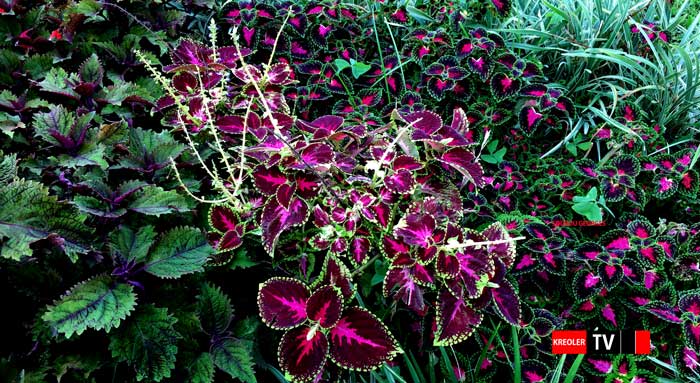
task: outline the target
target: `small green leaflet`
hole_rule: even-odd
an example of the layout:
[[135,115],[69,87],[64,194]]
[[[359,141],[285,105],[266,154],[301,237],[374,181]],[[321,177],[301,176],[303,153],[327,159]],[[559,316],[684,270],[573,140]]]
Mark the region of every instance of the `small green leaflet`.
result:
[[600,204],[604,206],[604,200],[602,195],[598,201],[597,198],[597,188],[593,186],[589,191],[586,196],[574,196],[573,199],[574,204],[572,208],[576,212],[582,215],[588,219],[597,222],[602,220],[602,211],[599,205]]
[[361,62],[356,61],[356,60],[351,58],[349,62],[343,59],[335,59],[334,63],[337,68],[338,72],[340,72],[347,68],[350,68],[354,78],[357,79],[362,75],[371,69],[371,65]]

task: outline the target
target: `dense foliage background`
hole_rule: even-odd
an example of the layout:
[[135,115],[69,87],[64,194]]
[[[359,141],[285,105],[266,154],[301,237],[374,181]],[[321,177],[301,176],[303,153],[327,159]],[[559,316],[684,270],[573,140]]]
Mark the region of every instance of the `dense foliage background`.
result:
[[[462,1],[103,1],[91,0],[39,2],[0,0],[0,287],[4,293],[5,318],[0,335],[0,380],[12,382],[211,381],[472,382],[496,380],[534,382],[700,382],[700,220],[697,131],[700,126],[700,4],[696,0]],[[551,355],[551,333],[554,329],[646,329],[651,331],[652,355]]]

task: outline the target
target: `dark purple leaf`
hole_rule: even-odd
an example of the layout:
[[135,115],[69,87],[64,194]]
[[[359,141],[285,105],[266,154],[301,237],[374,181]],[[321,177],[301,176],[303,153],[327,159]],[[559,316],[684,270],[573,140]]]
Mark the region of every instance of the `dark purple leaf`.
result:
[[308,208],[305,202],[299,198],[294,198],[290,203],[289,208],[286,208],[278,203],[276,198],[270,198],[264,208],[262,213],[260,225],[262,230],[263,245],[268,253],[273,255],[278,240],[281,233],[297,225],[303,224],[308,217]]
[[413,190],[416,184],[415,180],[412,174],[409,170],[403,169],[399,169],[398,171],[391,175],[384,178],[384,185],[390,190],[395,193],[402,194],[410,194]]
[[457,298],[447,290],[441,290],[437,307],[437,330],[435,334],[434,343],[435,346],[450,346],[461,342],[467,339],[479,325],[484,316],[479,312],[467,305],[466,301]]
[[336,325],[340,318],[343,306],[343,298],[339,288],[328,285],[320,288],[313,293],[307,301],[306,310],[307,315],[310,320],[316,322],[322,327],[327,329]]
[[310,382],[314,380],[324,368],[328,355],[328,341],[325,335],[317,329],[304,326],[287,331],[283,336],[280,342],[278,353],[279,364],[282,370],[296,381],[303,382]]
[[340,367],[357,370],[367,370],[375,368],[394,357],[400,350],[398,344],[381,321],[368,311],[358,307],[351,307],[345,311],[338,324],[329,331],[330,343],[330,356]]
[[520,87],[520,80],[516,78],[511,78],[502,73],[497,73],[492,76],[491,81],[491,88],[494,95],[498,98],[502,98],[507,97],[513,95],[519,91]]
[[590,298],[598,294],[603,287],[601,277],[587,270],[581,270],[575,274],[572,283],[571,281],[574,295],[577,300],[582,301]]
[[520,303],[517,292],[511,283],[504,279],[496,283],[500,286],[497,288],[492,288],[491,291],[493,301],[498,312],[506,321],[515,326],[519,326],[521,316]]
[[491,0],[492,3],[496,9],[499,15],[504,16],[508,14],[511,8],[511,0]]
[[257,298],[260,316],[264,323],[275,329],[288,329],[293,328],[306,321],[307,317],[306,310],[306,303],[311,294],[308,288],[302,283],[296,279],[280,277],[275,277],[268,280],[261,285]]
[[401,301],[418,314],[424,314],[427,308],[424,299],[423,290],[416,280],[412,272],[411,268],[407,267],[391,268],[387,273],[384,279],[383,290],[384,297],[389,297],[393,295],[393,299],[397,301]]
[[403,239],[406,244],[426,247],[431,245],[433,234],[436,228],[436,224],[435,220],[432,216],[425,214],[413,213],[409,213],[399,221],[399,222],[394,228],[394,235]]
[[267,74],[268,81],[272,84],[277,85],[288,85],[292,83],[293,79],[292,77],[293,75],[292,69],[287,64],[283,63],[277,63],[279,64],[272,65]]
[[644,307],[644,309],[655,316],[663,320],[671,323],[680,324],[682,321],[677,312],[677,309],[667,303],[659,301],[654,301],[647,303]]
[[350,245],[350,254],[351,260],[355,265],[360,266],[364,264],[369,258],[370,242],[368,238],[359,236],[352,239]]
[[233,230],[237,228],[239,224],[239,218],[228,206],[224,205],[216,205],[211,208],[209,212],[210,225],[219,232],[224,233],[230,230]]
[[280,185],[287,183],[287,177],[276,167],[266,168],[263,166],[258,166],[253,172],[253,176],[255,184],[264,194],[271,195],[276,193]]
[[490,73],[491,67],[491,61],[485,56],[478,57],[480,58],[470,57],[467,59],[469,68],[480,77],[482,81],[486,81]]
[[331,285],[339,288],[345,300],[349,300],[353,295],[354,292],[351,281],[350,273],[345,266],[336,258],[332,255],[328,254],[325,259],[320,277],[314,282],[314,286],[320,286]]
[[459,172],[468,180],[474,183],[478,187],[483,187],[485,184],[483,168],[481,166],[477,161],[473,153],[467,149],[461,148],[453,148],[443,153],[439,159],[440,161],[449,165]]

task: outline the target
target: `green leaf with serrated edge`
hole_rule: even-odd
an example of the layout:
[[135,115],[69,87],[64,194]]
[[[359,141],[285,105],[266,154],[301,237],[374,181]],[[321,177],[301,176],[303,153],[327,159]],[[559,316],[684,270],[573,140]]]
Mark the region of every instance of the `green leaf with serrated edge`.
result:
[[63,136],[70,136],[71,130],[75,124],[76,120],[75,114],[62,106],[51,107],[49,112],[36,113],[34,116],[34,123],[33,123],[36,134],[49,143],[58,146],[63,145],[51,134],[56,132]]
[[156,186],[147,186],[138,192],[134,200],[129,204],[128,209],[142,214],[158,216],[162,214],[167,214],[173,212],[184,212],[190,210],[190,199],[178,193],[174,190],[165,190]]
[[0,132],[12,138],[14,137],[14,132],[16,129],[25,127],[25,124],[22,122],[20,117],[3,112],[0,111]]
[[208,257],[214,254],[215,250],[210,246],[203,233],[197,229],[190,227],[178,227],[167,232],[162,236],[151,252],[145,265],[144,270],[151,274],[163,278],[177,278],[183,275],[204,270],[202,267],[206,262]]
[[170,316],[166,308],[158,308],[150,304],[141,307],[134,314],[127,325],[120,327],[110,338],[109,348],[113,358],[119,361],[125,361],[136,370],[136,379],[140,381],[144,380],[158,382],[171,376],[171,371],[175,366],[177,350],[177,341],[180,337],[173,326],[178,320]]
[[209,383],[213,382],[215,370],[214,365],[211,354],[204,352],[198,356],[190,366],[188,369],[189,373],[189,382],[194,383]]
[[97,145],[90,143],[86,145],[83,145],[79,151],[74,155],[61,155],[57,157],[57,165],[74,169],[79,167],[90,166],[98,166],[102,169],[106,170],[109,166],[105,158],[105,146],[99,144]]
[[235,340],[226,338],[214,345],[211,352],[215,364],[218,368],[227,373],[234,378],[237,378],[246,383],[257,383],[253,367],[254,365],[250,350],[251,348],[251,342],[240,340]]
[[117,218],[122,216],[127,213],[126,209],[120,208],[114,209],[108,204],[96,198],[89,196],[74,196],[72,203],[81,211],[98,217],[111,218]]
[[39,240],[51,237],[53,243],[63,250],[72,261],[76,261],[79,253],[86,253],[90,248],[83,241],[92,234],[92,230],[83,223],[87,217],[72,206],[58,201],[56,197],[48,195],[48,190],[41,184],[33,181],[17,180],[0,189],[0,238],[3,242],[0,252],[1,257],[17,260],[32,254],[30,245]]
[[254,341],[256,337],[257,330],[261,323],[261,322],[257,315],[241,319],[237,319],[235,323],[232,327],[232,331],[234,336],[240,339],[244,339]]
[[4,155],[0,156],[0,187],[4,186],[8,184],[14,180],[17,175],[17,163],[16,154],[12,154],[8,155]]
[[175,159],[185,150],[185,146],[179,143],[166,131],[158,133],[148,130],[144,130],[139,128],[129,130],[129,155],[121,160],[119,165],[111,167],[113,168],[143,169],[153,165],[165,166],[171,158]]
[[110,247],[112,254],[120,256],[129,261],[142,262],[147,258],[148,253],[156,238],[156,234],[153,226],[148,225],[139,228],[137,232],[126,226],[122,226],[110,234]]
[[197,298],[197,315],[200,321],[203,330],[209,335],[214,336],[223,334],[228,328],[233,316],[233,309],[230,300],[227,295],[222,292],[219,288],[210,284],[203,284],[200,294]]
[[50,324],[54,331],[65,334],[66,338],[70,338],[74,333],[80,335],[88,328],[99,330],[103,329],[108,332],[113,328],[119,327],[121,321],[127,317],[136,305],[136,296],[131,285],[118,283],[108,276],[99,276],[75,286],[64,295],[60,300],[55,302],[41,318]]
[[101,64],[96,54],[94,53],[82,63],[79,69],[80,77],[83,82],[98,84],[101,84],[104,72]]
[[70,97],[78,100],[81,96],[68,86],[69,83],[79,83],[78,75],[71,73],[70,75],[63,69],[59,67],[53,67],[46,75],[46,77],[41,81],[36,84],[45,91]]

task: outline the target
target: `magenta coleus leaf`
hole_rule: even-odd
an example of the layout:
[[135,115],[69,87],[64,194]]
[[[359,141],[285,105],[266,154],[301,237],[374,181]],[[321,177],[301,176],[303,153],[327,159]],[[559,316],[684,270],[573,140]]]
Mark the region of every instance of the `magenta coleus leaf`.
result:
[[449,91],[454,88],[455,84],[454,80],[448,78],[444,79],[439,77],[431,77],[428,81],[426,87],[428,91],[435,99],[440,100],[444,97],[445,93]]
[[621,281],[624,276],[622,265],[601,263],[598,267],[598,274],[601,278],[601,280],[606,289],[611,290]]
[[340,289],[334,286],[325,286],[316,290],[307,301],[306,308],[306,312],[308,317],[311,321],[316,322],[323,328],[330,328],[336,325],[340,318],[343,307],[343,297]]
[[478,187],[483,187],[485,184],[483,167],[477,162],[473,153],[465,148],[453,148],[443,153],[439,160],[444,163],[452,167],[464,176],[468,180],[474,183]]
[[492,76],[491,81],[491,89],[494,95],[498,98],[502,98],[510,96],[515,94],[519,91],[520,87],[520,79],[510,77],[502,73],[497,73]]
[[269,254],[273,255],[278,240],[281,233],[297,225],[303,224],[307,220],[309,213],[308,205],[301,199],[296,197],[291,200],[288,208],[286,208],[279,203],[276,198],[270,198],[263,209],[260,224],[262,231],[263,245]]
[[357,307],[351,307],[346,310],[338,323],[328,333],[330,340],[330,358],[341,367],[354,370],[371,370],[381,365],[401,352],[397,342],[380,320],[367,310]]
[[253,178],[256,185],[262,193],[269,195],[276,194],[277,191],[280,185],[287,183],[287,176],[280,171],[277,167],[266,168],[263,166],[259,166],[253,170]]
[[467,247],[455,253],[460,265],[460,274],[458,278],[462,283],[466,290],[468,298],[475,298],[479,296],[481,292],[479,286],[479,282],[483,276],[487,276],[494,272],[494,264],[492,259],[488,253],[484,248]]
[[695,371],[700,370],[700,354],[694,350],[686,346],[687,347],[683,347],[680,353],[680,359],[683,366],[690,370]]
[[283,184],[278,187],[276,194],[276,198],[278,203],[286,209],[289,209],[292,198],[296,189],[295,185]]
[[492,68],[492,64],[490,59],[486,56],[482,56],[477,58],[475,57],[469,57],[467,60],[469,68],[480,77],[482,81],[486,81],[489,75]]
[[537,360],[531,359],[533,360],[526,360],[522,362],[522,368],[521,366],[523,382],[526,383],[538,383],[545,382],[549,371],[549,367],[545,364]]
[[686,320],[682,326],[683,330],[683,334],[687,345],[695,350],[700,350],[700,321],[695,322],[690,320]]
[[433,234],[436,228],[436,223],[434,218],[427,214],[413,213],[409,213],[399,221],[399,222],[394,228],[394,235],[403,239],[406,244],[426,247],[431,244]]
[[645,304],[644,309],[650,313],[663,320],[672,323],[678,324],[683,323],[677,311],[677,308],[665,302],[659,301],[652,301]]
[[233,250],[239,247],[243,242],[243,226],[239,226],[234,229],[227,231],[221,238],[218,242],[217,246],[217,250],[222,251],[226,251]]
[[303,161],[301,168],[308,166],[315,168],[322,166],[326,166],[332,163],[334,158],[334,152],[331,146],[327,144],[317,143],[313,143],[301,150],[301,157]]
[[537,98],[542,97],[547,94],[547,88],[545,85],[537,84],[532,84],[534,85],[529,85],[524,87],[520,90],[520,94],[526,96],[533,97]]
[[581,270],[576,273],[572,281],[572,288],[575,298],[580,301],[588,299],[598,294],[603,287],[601,277],[590,271],[586,270]]
[[209,218],[211,226],[216,230],[222,233],[232,230],[236,229],[239,225],[239,217],[235,214],[231,208],[225,205],[214,205],[209,211]]
[[412,125],[414,133],[413,135],[414,139],[421,138],[425,139],[431,136],[435,132],[441,128],[443,123],[442,118],[436,113],[429,111],[421,111],[408,114],[403,117],[406,122]]
[[497,11],[499,15],[504,16],[508,14],[511,8],[511,0],[491,0],[492,5],[493,4]]
[[693,290],[682,293],[680,298],[678,302],[678,306],[682,312],[690,313],[699,318],[700,318],[700,290]]
[[410,194],[413,190],[416,185],[416,182],[412,174],[409,170],[404,169],[400,169],[392,174],[384,178],[384,185],[390,190],[395,193],[402,194]]
[[498,313],[508,322],[513,325],[518,326],[520,325],[521,314],[520,303],[517,292],[511,283],[506,280],[497,281],[499,287],[491,289],[492,298]]
[[307,301],[311,294],[308,288],[301,282],[295,279],[280,277],[274,277],[261,284],[257,298],[260,316],[264,323],[270,327],[276,329],[288,329],[293,328],[303,323],[307,320],[307,315],[306,311]]
[[435,334],[434,341],[434,346],[447,346],[459,343],[467,339],[479,325],[483,319],[483,315],[468,305],[465,300],[457,298],[447,290],[441,290],[437,307],[437,330]]
[[590,357],[585,359],[589,365],[587,367],[592,370],[598,375],[610,374],[613,370],[613,361],[605,359],[601,357]]
[[678,189],[679,184],[678,180],[674,177],[670,175],[666,174],[657,174],[652,181],[652,192],[654,196],[660,199],[666,199],[671,197]]
[[303,382],[310,382],[314,380],[324,368],[328,356],[329,348],[328,340],[322,332],[315,328],[303,326],[287,331],[283,336],[279,345],[278,354],[279,364],[283,371],[294,379],[294,381]]
[[532,133],[543,119],[544,115],[533,107],[529,106],[521,109],[519,116],[520,125],[523,130],[529,134]]
[[418,283],[410,267],[403,267],[401,268],[393,268],[388,271],[384,279],[383,288],[383,293],[385,297],[389,297],[393,295],[393,299],[397,301],[401,301],[418,314],[424,314],[427,308],[424,299],[423,289]]
[[[516,253],[515,241],[509,241],[498,244],[490,244],[487,248],[489,252],[493,254],[496,258],[501,260],[508,268],[513,264]],[[490,241],[500,241],[507,240],[511,238],[508,232],[500,222],[494,222],[480,233]]]
[[293,73],[291,69],[288,64],[284,63],[279,63],[271,66],[267,74],[267,78],[270,83],[276,85],[287,85],[292,83],[293,79]]
[[409,245],[402,240],[401,239],[397,239],[387,235],[384,235],[382,238],[383,249],[384,253],[389,259],[393,259],[402,254],[408,254],[411,250]]
[[352,263],[358,266],[362,265],[369,259],[370,241],[368,238],[359,236],[352,239],[350,243],[349,253]]
[[325,115],[316,119],[311,122],[307,122],[302,120],[297,120],[297,125],[304,130],[313,133],[315,138],[320,138],[329,136],[342,126],[344,120],[341,116]]
[[354,289],[352,283],[351,274],[344,264],[330,253],[326,256],[321,273],[321,274],[314,283],[312,287],[330,285],[339,288],[343,296],[344,300],[348,300],[354,295]]

